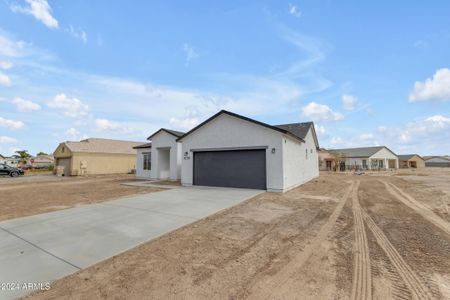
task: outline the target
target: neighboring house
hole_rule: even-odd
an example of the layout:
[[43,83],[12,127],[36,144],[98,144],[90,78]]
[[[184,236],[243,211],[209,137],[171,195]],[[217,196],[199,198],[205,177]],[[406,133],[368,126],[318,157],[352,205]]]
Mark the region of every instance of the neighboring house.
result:
[[136,163],[136,150],[132,148],[139,145],[139,142],[94,138],[89,138],[78,142],[72,142],[68,141],[61,143],[53,153],[55,160],[56,172],[61,172],[62,175],[67,176],[102,174],[121,174],[134,172]]
[[[165,129],[161,129],[148,138],[152,141],[151,147],[141,151],[151,151],[151,167],[150,178],[161,179],[168,178],[174,180],[181,178],[181,183],[185,186],[195,185],[263,189],[270,191],[283,192],[295,187],[312,179],[319,175],[317,150],[319,146],[313,123],[298,123],[278,125],[270,125],[230,112],[222,110],[185,134]],[[136,173],[143,174],[139,169]]]
[[6,162],[6,158],[2,155],[0,153],[0,164],[4,164]]
[[54,157],[51,155],[41,155],[33,157],[32,157],[26,162],[33,168],[39,169],[40,168],[49,168],[54,165]]
[[427,156],[429,157],[424,157],[426,167],[450,167],[450,157],[446,156]]
[[425,167],[425,162],[423,158],[420,155],[416,154],[406,154],[404,155],[398,155],[399,163],[399,167],[402,168],[421,168]]
[[323,148],[322,148],[318,150],[319,158],[319,168],[321,171],[325,171],[336,170],[336,158],[327,150]]
[[377,146],[375,147],[347,148],[348,149],[338,149],[328,150],[335,153],[342,158],[338,170],[373,170],[396,169],[399,167],[397,155],[388,148],[384,146]]
[[15,167],[17,168],[19,166],[20,162],[20,158],[10,157],[5,157],[5,164],[11,166],[11,167]]

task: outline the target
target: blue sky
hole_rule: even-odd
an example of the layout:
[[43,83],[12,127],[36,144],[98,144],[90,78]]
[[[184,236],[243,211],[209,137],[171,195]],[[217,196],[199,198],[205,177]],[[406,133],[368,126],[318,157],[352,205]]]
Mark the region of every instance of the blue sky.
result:
[[383,144],[399,153],[450,154],[450,3],[446,1],[377,1],[370,4],[359,1],[225,1],[221,2],[201,1],[83,1],[3,0],[0,4],[0,153],[7,155],[18,149],[52,152],[60,141],[96,137],[114,138],[142,141],[161,126],[186,131],[222,108],[272,124],[314,120],[321,147],[336,148]]

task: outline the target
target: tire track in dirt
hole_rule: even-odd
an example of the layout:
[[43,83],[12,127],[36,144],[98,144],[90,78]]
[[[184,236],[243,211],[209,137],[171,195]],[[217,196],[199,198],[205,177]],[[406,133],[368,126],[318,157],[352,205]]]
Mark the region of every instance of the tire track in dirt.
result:
[[432,299],[429,292],[426,288],[421,282],[418,277],[415,273],[404,260],[382,231],[376,224],[370,216],[364,211],[362,211],[365,220],[368,227],[373,234],[378,244],[383,250],[398,273],[405,283],[415,299]]
[[399,188],[393,184],[380,180],[386,187],[387,191],[397,199],[406,205],[414,210],[427,220],[443,231],[450,236],[450,224],[438,216],[432,211]]
[[327,237],[330,231],[334,225],[350,195],[356,182],[352,181],[344,196],[338,204],[326,223],[322,227],[319,232],[300,254],[293,259],[286,267],[268,281],[261,281],[261,283],[254,285],[246,299],[256,299],[254,300],[266,299],[276,292],[276,289],[281,286],[298,271],[313,253]]
[[352,191],[352,206],[354,221],[355,244],[354,249],[353,284],[352,288],[351,299],[356,300],[368,300],[372,299],[372,289],[371,268],[368,244],[361,207],[358,198],[358,190],[360,182],[359,179]]

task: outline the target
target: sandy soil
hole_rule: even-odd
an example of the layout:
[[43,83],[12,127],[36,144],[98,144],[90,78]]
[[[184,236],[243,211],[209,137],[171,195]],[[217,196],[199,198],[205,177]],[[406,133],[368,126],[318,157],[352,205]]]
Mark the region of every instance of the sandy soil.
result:
[[32,215],[68,208],[80,205],[101,202],[124,196],[140,193],[147,193],[162,190],[158,188],[125,186],[120,184],[134,179],[132,176],[125,175],[121,176],[103,176],[83,178],[72,177],[68,178],[54,177],[41,177],[35,176],[30,181],[29,177],[19,178],[15,181],[6,178],[6,183],[0,182],[0,221],[3,220]]
[[330,173],[285,194],[264,193],[239,205],[185,227],[53,283],[49,291],[34,293],[27,299],[287,299],[450,299],[450,235],[448,214],[444,207],[450,203],[450,197],[437,187],[417,181],[406,180],[399,176],[343,176]]

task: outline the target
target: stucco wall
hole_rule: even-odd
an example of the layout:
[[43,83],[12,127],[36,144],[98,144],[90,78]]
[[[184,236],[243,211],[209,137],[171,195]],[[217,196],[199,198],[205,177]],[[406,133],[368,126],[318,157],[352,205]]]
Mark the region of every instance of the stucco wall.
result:
[[[160,160],[159,153],[158,149],[170,149],[170,162],[168,178],[172,180],[176,180],[180,179],[181,159],[181,152],[180,154],[181,147],[180,143],[176,142],[177,137],[164,131],[159,132],[159,133],[152,137],[152,156],[151,161],[152,165],[151,176],[152,179],[160,179],[161,170],[165,168],[165,167],[159,165]],[[162,172],[165,178],[165,172]]]
[[415,162],[417,168],[421,168],[425,167],[425,161],[420,157],[416,155],[407,160],[399,160],[399,167],[402,168],[409,168],[411,162]]
[[370,159],[374,159],[385,160],[384,167],[385,168],[389,166],[388,161],[390,159],[395,159],[396,163],[394,164],[396,165],[395,168],[398,169],[399,167],[398,157],[386,148],[383,148],[370,157]]
[[[143,161],[144,163],[143,154],[146,153],[151,152],[151,148],[146,148],[144,149],[137,149],[136,166],[136,177],[142,179],[150,179],[151,177],[151,171],[149,170],[144,170],[143,167]],[[153,169],[153,164],[152,167]]]
[[[129,173],[135,169],[136,163],[136,155],[120,154],[91,153],[73,153],[72,158],[71,175],[82,175],[105,174],[122,174]],[[82,169],[82,165],[86,166],[86,168]]]
[[[256,147],[267,146],[266,153],[267,183],[267,189],[273,191],[282,191],[284,187],[283,182],[283,164],[282,157],[283,153],[282,142],[283,135],[278,132],[226,114],[222,114],[182,140],[182,151],[183,155],[181,173],[181,180],[183,185],[193,185],[193,154],[192,150],[199,149],[226,149],[246,147]],[[270,152],[272,148],[275,148],[275,153]],[[183,156],[185,152],[189,153],[187,157]]]
[[310,128],[305,138],[305,143],[301,143],[300,141],[287,137],[283,137],[283,157],[284,179],[283,186],[285,191],[308,181],[318,176],[319,176],[318,153],[314,141],[312,133]]

